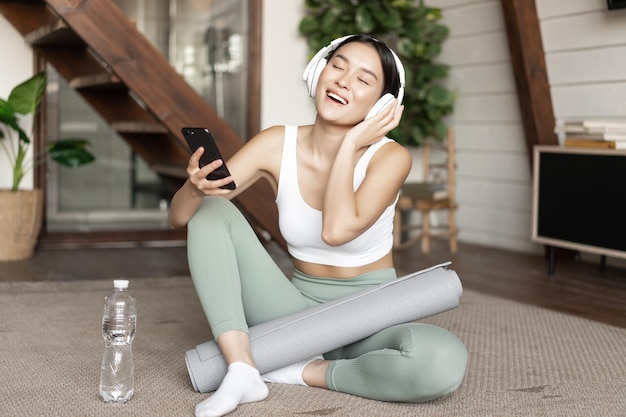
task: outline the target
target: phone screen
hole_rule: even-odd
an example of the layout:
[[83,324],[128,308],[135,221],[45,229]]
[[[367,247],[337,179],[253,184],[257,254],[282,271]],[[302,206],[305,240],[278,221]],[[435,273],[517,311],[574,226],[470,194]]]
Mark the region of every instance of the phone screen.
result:
[[[199,167],[201,168],[210,163],[218,159],[223,159],[209,130],[205,128],[182,128],[183,135],[192,153],[196,151],[200,147],[204,147],[204,152],[199,162]],[[218,180],[231,175],[226,165],[225,160],[223,164],[214,171],[207,175],[207,180]],[[219,188],[234,190],[236,187],[234,181]]]

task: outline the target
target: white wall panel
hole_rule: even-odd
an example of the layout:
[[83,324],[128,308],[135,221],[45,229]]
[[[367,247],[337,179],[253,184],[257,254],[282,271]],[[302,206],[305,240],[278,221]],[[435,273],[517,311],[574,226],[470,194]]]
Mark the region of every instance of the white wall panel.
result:
[[516,216],[510,212],[506,212],[502,210],[485,210],[483,207],[477,208],[465,204],[458,212],[457,220],[462,225],[459,229],[459,241],[470,242],[488,246],[520,251],[536,251],[536,246],[530,241],[531,229],[531,219],[523,213],[520,213]]
[[512,94],[504,94],[500,95],[476,96],[466,96],[460,95],[457,100],[455,107],[454,119],[455,123],[466,121],[499,122],[514,122],[520,120],[520,114],[518,101],[516,96]]
[[465,7],[446,10],[441,21],[451,29],[451,36],[455,38],[461,36],[489,32],[500,31],[504,30],[504,23],[502,13],[502,8],[499,2],[478,2],[470,7]]
[[586,50],[570,52],[556,52],[546,55],[546,61],[549,77],[552,86],[560,86],[565,84],[605,82],[610,81],[621,81],[626,80],[626,46],[619,46],[615,47],[602,47]]
[[510,59],[506,37],[503,33],[490,33],[467,37],[451,38],[446,41],[442,52],[437,60],[453,66],[492,63],[497,63],[508,62]]
[[619,117],[626,118],[626,81],[618,84],[588,84],[564,88],[558,87],[552,89],[552,95],[555,114],[557,119],[592,117],[592,118],[613,117]]
[[463,205],[470,204],[476,206],[486,206],[506,210],[527,211],[532,197],[532,186],[528,183],[519,183],[508,181],[502,181],[494,180],[488,181],[477,179],[465,178],[463,182],[458,185],[457,190],[457,198],[465,203]]
[[541,0],[536,2],[537,13],[538,13],[540,19],[548,19],[554,17],[560,17],[568,15],[582,13],[591,11],[606,10],[606,0]]
[[530,181],[530,167],[528,158],[526,154],[522,154],[498,152],[490,152],[485,151],[478,153],[474,153],[464,152],[457,155],[457,169],[458,175],[462,180],[467,179],[474,181],[481,179],[488,181],[496,179],[500,181],[512,181],[510,182]]
[[498,0],[428,0],[424,2],[431,7],[436,7],[444,9],[448,9],[452,10],[457,7],[463,7],[468,6],[470,7],[476,4],[489,3],[498,3]]
[[498,124],[470,125],[459,123],[455,125],[455,131],[457,138],[456,145],[458,152],[463,153],[466,151],[481,151],[486,150],[493,151],[526,152],[526,147],[523,129],[520,122],[509,124]]
[[519,252],[541,254],[543,250],[541,246],[533,243],[528,237],[520,237],[500,234],[496,232],[487,234],[480,230],[476,230],[469,228],[459,230],[459,240],[488,247],[509,250]]
[[506,211],[499,208],[486,208],[483,206],[475,206],[466,204],[459,209],[458,216],[459,223],[466,226],[462,228],[476,232],[480,231],[487,232],[494,235],[507,235],[516,239],[526,239],[530,240],[531,230],[531,217],[530,212],[514,211]]
[[619,11],[599,11],[552,19],[541,22],[541,27],[544,49],[547,54],[556,51],[575,50],[626,44],[626,9]]
[[460,67],[452,68],[449,74],[446,84],[449,88],[460,91],[464,94],[481,93],[499,93],[506,92],[515,93],[513,74],[509,63],[503,63],[499,64],[495,64],[467,67]]

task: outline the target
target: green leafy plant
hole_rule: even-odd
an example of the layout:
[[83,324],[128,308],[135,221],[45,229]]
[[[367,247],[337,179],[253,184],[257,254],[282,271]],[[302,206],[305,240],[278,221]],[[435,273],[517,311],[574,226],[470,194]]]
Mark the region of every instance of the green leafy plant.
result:
[[13,88],[7,100],[0,99],[0,141],[12,166],[12,191],[17,191],[20,183],[26,173],[37,165],[45,161],[47,156],[64,166],[75,167],[92,162],[95,158],[88,150],[89,140],[73,138],[49,142],[45,150],[37,154],[31,159],[27,157],[27,152],[31,144],[30,136],[20,127],[20,116],[36,113],[46,89],[47,80],[44,73],[38,73],[20,84]]
[[371,35],[388,43],[401,58],[406,74],[405,97],[403,103],[405,107],[402,123],[389,134],[401,144],[419,146],[428,138],[440,140],[446,136],[446,125],[442,119],[453,111],[456,94],[440,83],[448,76],[449,66],[434,61],[441,51],[443,41],[448,37],[449,29],[438,21],[442,18],[440,9],[426,6],[423,1],[397,0],[305,0],[307,14],[301,21],[299,27],[300,33],[307,37],[309,47],[313,53],[329,44],[333,39],[350,34],[362,33]]

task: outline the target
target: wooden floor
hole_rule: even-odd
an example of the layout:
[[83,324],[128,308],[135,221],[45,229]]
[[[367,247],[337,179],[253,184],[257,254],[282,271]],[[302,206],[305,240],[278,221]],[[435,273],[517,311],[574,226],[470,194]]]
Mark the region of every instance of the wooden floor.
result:
[[[400,276],[450,259],[465,288],[485,293],[576,315],[626,328],[626,269],[623,262],[608,258],[605,272],[600,272],[597,264],[587,261],[557,260],[555,276],[548,276],[546,259],[542,256],[518,253],[474,245],[461,244],[457,255],[451,257],[444,242],[435,242],[432,253],[427,256],[422,255],[418,245],[395,254],[396,267]],[[186,247],[144,247],[77,249],[48,249],[38,250],[33,258],[26,261],[0,262],[0,281],[26,281],[99,279],[184,276],[189,274],[186,259]],[[288,256],[277,245],[269,244],[268,249],[284,271],[290,274],[291,268]]]

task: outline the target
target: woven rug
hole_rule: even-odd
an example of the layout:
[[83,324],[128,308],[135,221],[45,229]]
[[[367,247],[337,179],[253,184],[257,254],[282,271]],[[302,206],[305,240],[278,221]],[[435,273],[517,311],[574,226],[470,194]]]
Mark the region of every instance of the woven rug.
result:
[[[131,279],[130,291],[138,299],[138,330],[133,348],[136,370],[135,396],[126,405],[104,404],[98,396],[99,365],[104,347],[100,327],[103,299],[112,287],[112,281],[0,283],[0,374],[2,378],[0,416],[192,416],[195,404],[207,396],[193,391],[184,362],[184,352],[209,338],[210,332],[189,277]],[[563,314],[466,290],[460,308],[423,320],[450,329],[467,344],[470,356],[466,378],[458,391],[444,398],[425,404],[385,403],[315,388],[270,384],[270,396],[265,401],[240,406],[231,416],[481,416],[626,416],[626,330]]]

